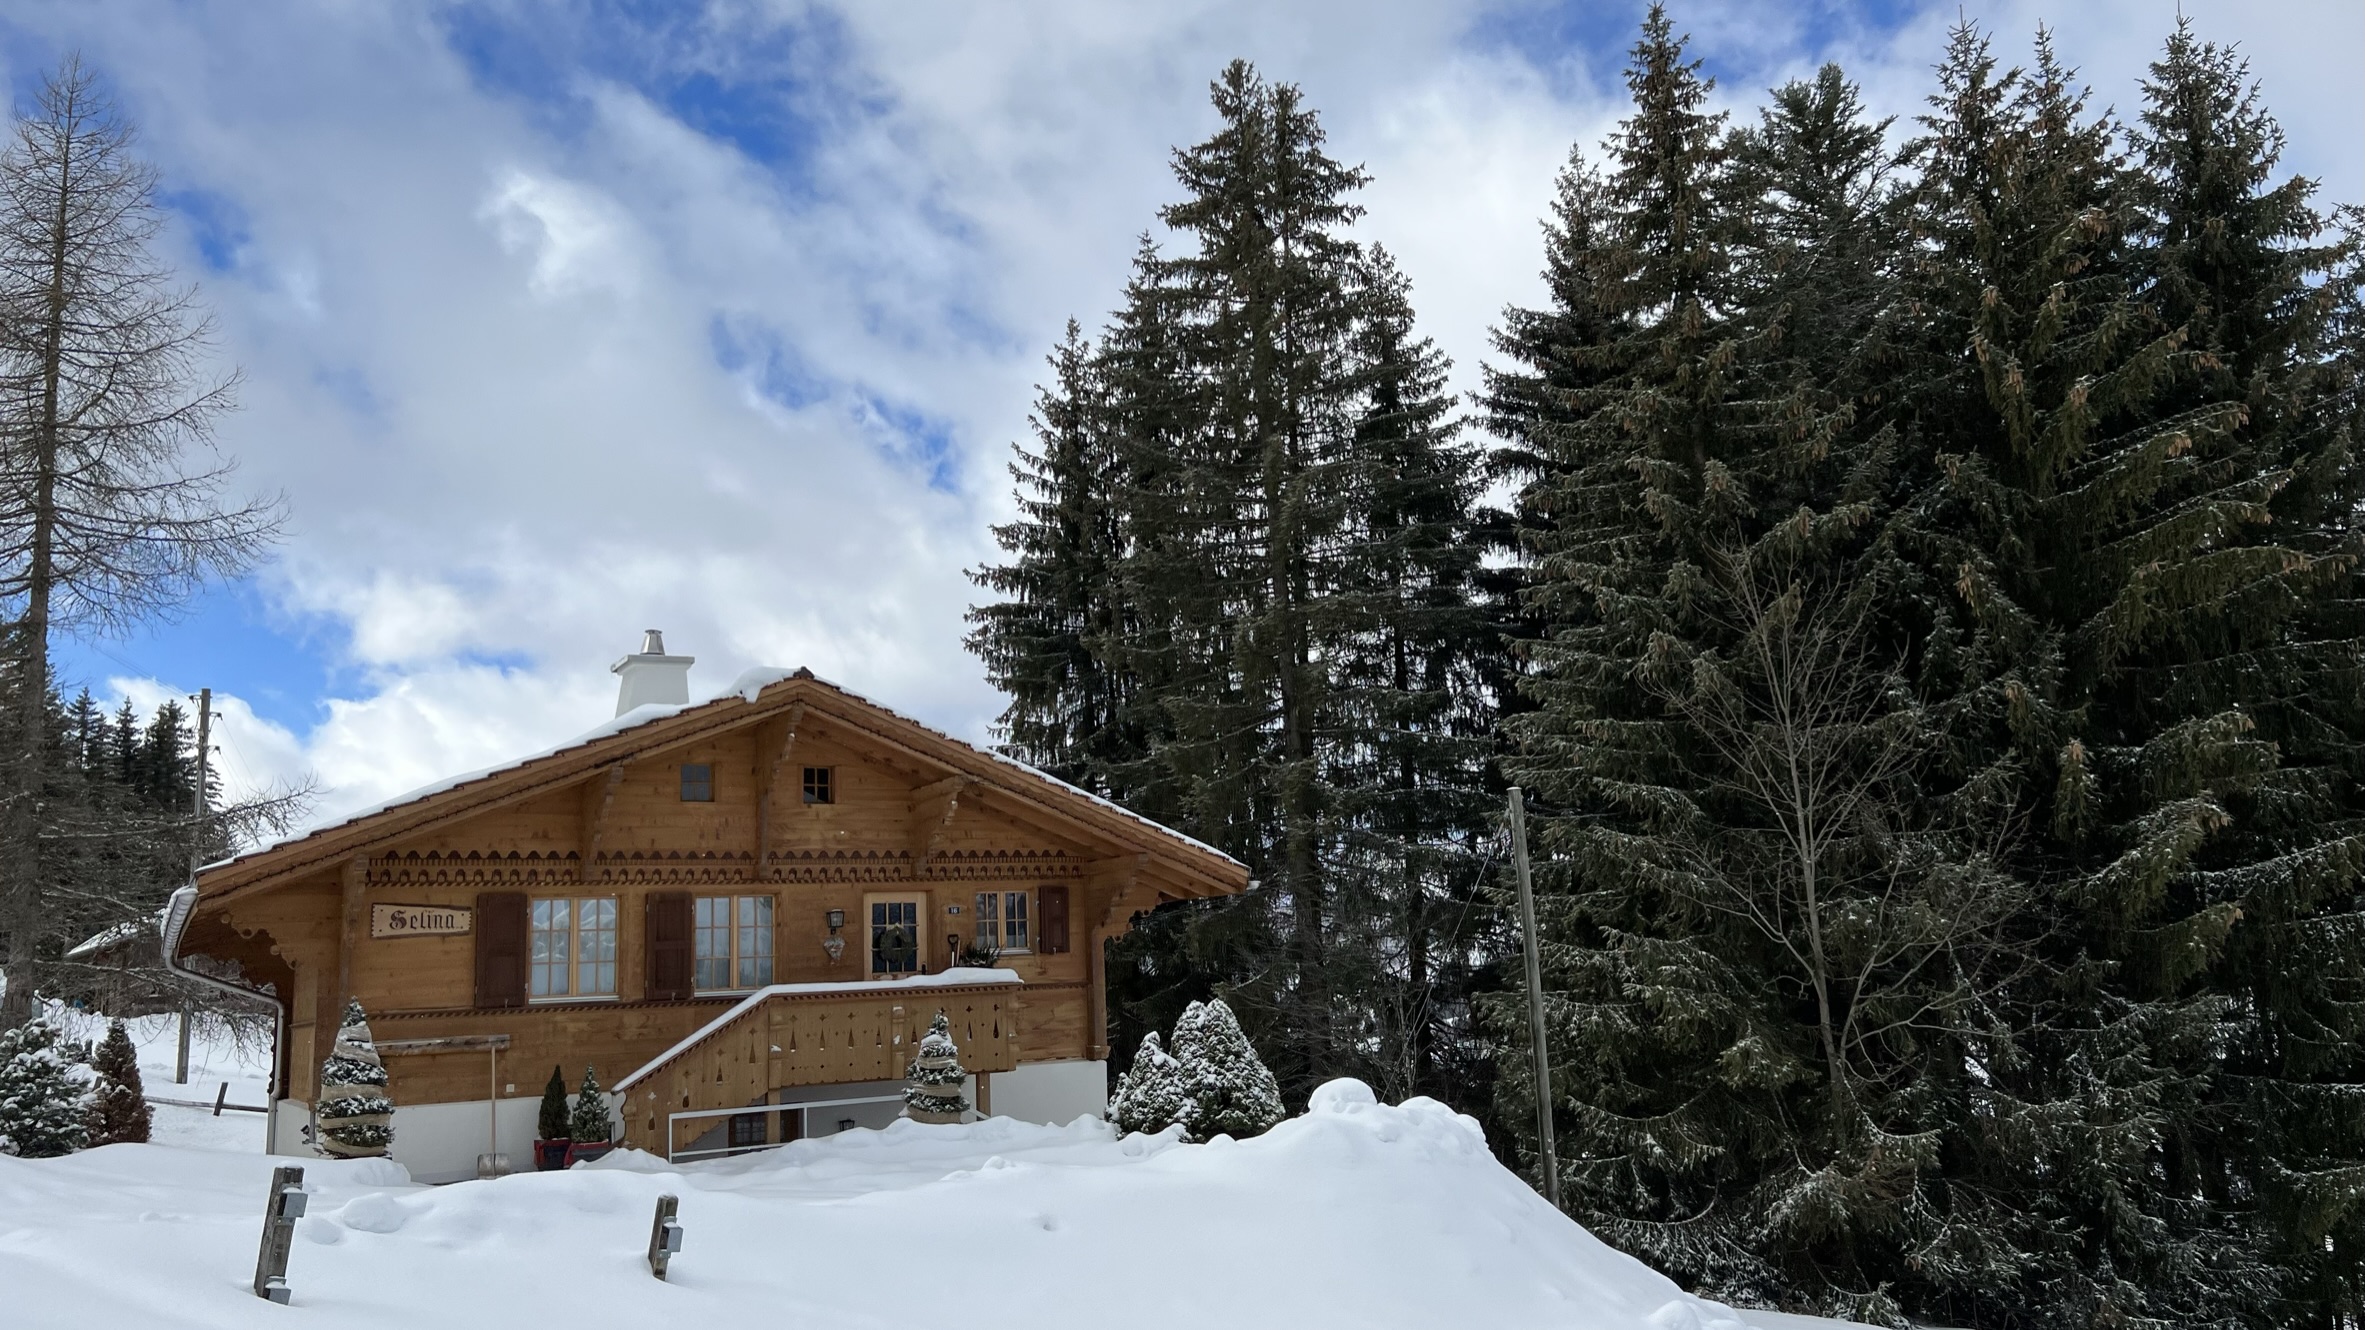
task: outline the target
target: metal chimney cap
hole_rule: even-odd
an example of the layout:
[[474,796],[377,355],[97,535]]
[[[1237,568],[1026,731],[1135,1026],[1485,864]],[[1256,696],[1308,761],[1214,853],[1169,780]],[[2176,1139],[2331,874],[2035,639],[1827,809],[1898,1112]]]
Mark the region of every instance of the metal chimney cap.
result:
[[644,640],[639,654],[661,656],[665,654],[661,630],[654,628],[644,629]]

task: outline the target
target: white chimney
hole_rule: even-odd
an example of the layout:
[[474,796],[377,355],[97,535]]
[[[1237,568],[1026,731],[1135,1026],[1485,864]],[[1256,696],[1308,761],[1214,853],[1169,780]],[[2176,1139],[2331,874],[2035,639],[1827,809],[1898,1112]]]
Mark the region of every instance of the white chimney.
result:
[[619,717],[637,707],[650,704],[683,705],[688,703],[688,673],[694,657],[666,655],[660,629],[645,630],[641,652],[620,658],[610,669],[621,678],[616,713]]

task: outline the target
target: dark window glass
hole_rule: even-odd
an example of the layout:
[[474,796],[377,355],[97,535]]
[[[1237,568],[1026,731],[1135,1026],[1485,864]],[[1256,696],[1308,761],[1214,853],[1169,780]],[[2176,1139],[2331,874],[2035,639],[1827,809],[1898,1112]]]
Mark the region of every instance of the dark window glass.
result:
[[871,906],[871,970],[874,975],[908,974],[918,969],[918,904],[912,901],[874,901]]
[[834,804],[833,769],[826,767],[805,767],[803,771],[803,797],[806,804]]
[[680,797],[682,801],[697,802],[710,802],[714,799],[712,769],[711,764],[683,764],[680,768]]
[[767,1114],[743,1114],[731,1118],[730,1143],[731,1148],[745,1148],[767,1144]]

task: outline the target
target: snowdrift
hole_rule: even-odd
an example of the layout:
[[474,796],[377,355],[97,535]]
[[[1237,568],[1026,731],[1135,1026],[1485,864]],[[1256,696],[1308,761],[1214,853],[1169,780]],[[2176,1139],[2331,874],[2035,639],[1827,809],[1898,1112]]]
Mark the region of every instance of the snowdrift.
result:
[[[290,1263],[293,1309],[270,1309],[247,1290],[272,1158],[158,1145],[112,1146],[46,1162],[0,1158],[0,1320],[13,1327],[385,1327],[525,1325],[638,1326],[753,1324],[1036,1330],[1512,1326],[1615,1330],[1747,1330],[1730,1309],[1695,1298],[1558,1214],[1488,1154],[1475,1123],[1426,1098],[1385,1107],[1359,1082],[1336,1081],[1318,1091],[1308,1113],[1257,1139],[1184,1146],[1168,1135],[1120,1137],[1096,1119],[1050,1128],[999,1119],[963,1126],[897,1125],[679,1168],[629,1151],[575,1170],[426,1189],[385,1161],[305,1162],[311,1199]],[[667,1283],[651,1278],[642,1259],[655,1197],[676,1193],[687,1241]]]

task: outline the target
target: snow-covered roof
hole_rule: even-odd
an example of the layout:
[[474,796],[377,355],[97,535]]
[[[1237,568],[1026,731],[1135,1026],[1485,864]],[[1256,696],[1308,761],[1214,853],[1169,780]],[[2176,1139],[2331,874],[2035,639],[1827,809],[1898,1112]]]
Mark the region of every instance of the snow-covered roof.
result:
[[806,679],[946,742],[958,745],[1195,850],[1241,869],[1246,866],[1225,852],[1007,755],[973,745],[861,694],[813,675],[809,670],[765,666],[743,671],[729,686],[701,702],[641,705],[552,747],[499,764],[441,779],[376,804],[274,839],[199,869],[202,874],[346,827],[496,775],[500,775],[647,725],[736,699],[754,705],[766,688],[794,679]]
[[157,919],[144,917],[118,923],[80,942],[66,952],[67,959],[81,959],[129,941],[156,934],[159,926]]
[[882,980],[776,984],[755,991],[612,1086],[617,1093],[628,1089],[647,1075],[716,1032],[756,1006],[776,997],[825,995],[830,994],[899,992],[958,986],[1017,985],[1023,982],[1017,972],[1004,968],[972,968],[954,967],[932,974],[915,975],[893,980]]

